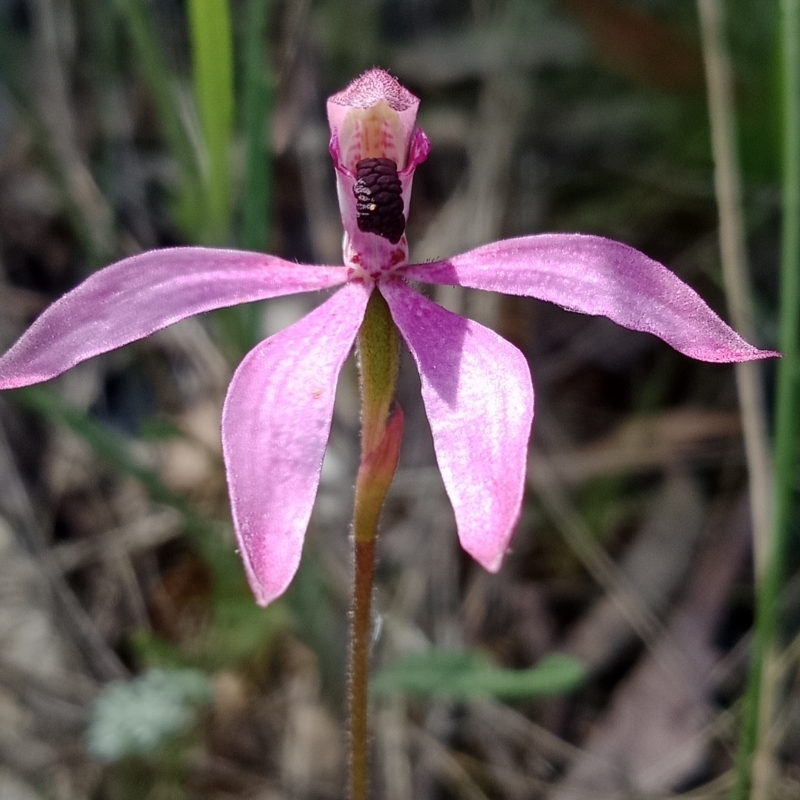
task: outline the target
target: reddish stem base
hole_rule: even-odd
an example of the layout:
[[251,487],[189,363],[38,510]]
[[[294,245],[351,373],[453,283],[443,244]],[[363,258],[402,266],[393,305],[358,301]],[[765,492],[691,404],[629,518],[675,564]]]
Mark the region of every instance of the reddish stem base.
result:
[[371,608],[375,563],[375,538],[368,541],[355,541],[353,601],[351,613],[349,718],[350,722],[350,800],[368,800],[368,699],[369,657],[371,634]]

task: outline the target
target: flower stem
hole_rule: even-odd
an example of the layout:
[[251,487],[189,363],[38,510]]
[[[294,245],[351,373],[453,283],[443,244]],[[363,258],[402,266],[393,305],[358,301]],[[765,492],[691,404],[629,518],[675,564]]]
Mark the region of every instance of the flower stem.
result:
[[358,339],[358,359],[360,375],[362,414],[361,460],[356,482],[353,530],[354,546],[354,573],[350,639],[349,700],[350,738],[350,800],[366,800],[368,791],[368,688],[371,629],[371,604],[374,578],[377,531],[380,512],[397,466],[403,426],[403,415],[398,405],[390,414],[396,385],[399,355],[399,336],[385,301],[376,290],[371,296]]
[[355,563],[351,623],[349,694],[350,742],[350,800],[366,800],[368,783],[368,693],[371,602],[375,562],[375,538],[370,541],[355,541]]

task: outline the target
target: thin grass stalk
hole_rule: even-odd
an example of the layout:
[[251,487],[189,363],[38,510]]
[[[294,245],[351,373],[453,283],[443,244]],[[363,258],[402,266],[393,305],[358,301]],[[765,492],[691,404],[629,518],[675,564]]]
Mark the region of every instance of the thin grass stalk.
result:
[[[725,293],[733,326],[749,341],[756,340],[751,284],[748,265],[741,173],[739,167],[734,99],[735,81],[725,35],[724,0],[697,0],[706,78],[713,158],[715,191],[718,207],[720,252]],[[750,506],[756,574],[759,578],[764,572],[771,533],[771,508],[773,492],[773,478],[766,409],[762,386],[762,367],[757,361],[735,365],[749,477]]]
[[[735,81],[725,33],[724,0],[697,0],[706,78],[711,138],[715,169],[714,178],[719,218],[719,236],[723,278],[730,313],[735,327],[749,340],[755,339],[752,296],[748,269],[742,183],[737,154],[736,116],[734,103]],[[760,585],[766,572],[772,537],[771,514],[774,481],[767,430],[766,411],[762,388],[762,367],[752,362],[735,366],[749,476],[750,505],[756,585]],[[771,720],[772,712],[770,698],[774,698],[774,686],[770,682],[776,671],[766,668],[762,685],[761,717]],[[774,760],[768,742],[762,738],[759,757],[761,783],[767,782]]]
[[[211,245],[230,244],[233,237],[232,225],[230,152],[233,132],[235,106],[232,27],[228,0],[189,0],[187,7],[192,54],[194,90],[199,113],[203,145],[202,166],[203,225],[193,234],[200,242]],[[237,362],[256,343],[258,331],[258,310],[245,306],[217,310],[215,315],[224,352],[231,362]]]
[[752,664],[746,695],[737,766],[737,781],[732,796],[735,800],[767,796],[770,787],[762,785],[760,775],[753,772],[754,759],[769,723],[760,712],[765,692],[774,682],[765,665],[776,638],[779,620],[779,604],[783,581],[783,566],[788,552],[794,512],[794,487],[800,431],[800,39],[800,0],[780,0],[780,27],[782,82],[782,210],[783,214],[779,322],[779,345],[784,357],[778,365],[775,433],[775,498],[772,539],[764,574],[757,590]]
[[193,79],[205,149],[204,180],[207,219],[201,237],[209,243],[222,244],[230,234],[230,169],[229,162],[234,113],[233,50],[230,13],[227,0],[190,0],[187,7],[192,51]]

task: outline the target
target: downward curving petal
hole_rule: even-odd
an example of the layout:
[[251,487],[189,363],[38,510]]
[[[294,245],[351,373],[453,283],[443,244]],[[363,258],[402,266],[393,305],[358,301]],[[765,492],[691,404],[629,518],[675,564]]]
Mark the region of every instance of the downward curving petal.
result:
[[453,314],[426,299],[398,280],[379,284],[394,319],[417,364],[421,378],[423,399],[433,435],[436,455],[446,489],[454,509],[461,544],[486,570],[497,572],[511,539],[520,512],[526,467],[527,448],[533,413],[533,392],[528,364],[518,349],[481,325]]
[[259,604],[266,605],[284,592],[296,571],[320,476],[321,467],[330,429],[337,378],[361,324],[370,291],[361,283],[350,283],[308,316],[253,348],[237,369],[230,385],[223,412],[222,440],[236,534],[250,585]]
[[83,360],[139,339],[193,314],[240,303],[331,287],[345,282],[347,273],[343,267],[322,267],[296,264],[268,255],[237,251],[188,247],[152,251],[120,261],[94,274],[43,312],[23,336],[0,360],[0,389],[15,388],[50,379]]
[[589,314],[606,316],[624,327],[655,334],[679,351],[696,359],[713,362],[737,362],[779,355],[774,352],[759,350],[745,341],[720,319],[694,291],[664,266],[629,246],[597,236],[570,234],[544,234],[493,243],[443,261],[412,266],[402,271],[405,277],[433,284],[452,284],[510,294],[529,296],[552,302],[571,310]]

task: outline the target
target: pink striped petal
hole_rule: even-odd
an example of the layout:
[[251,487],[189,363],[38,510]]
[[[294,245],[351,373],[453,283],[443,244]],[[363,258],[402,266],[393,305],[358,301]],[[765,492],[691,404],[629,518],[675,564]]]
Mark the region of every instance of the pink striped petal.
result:
[[780,355],[774,352],[759,350],[745,341],[720,319],[694,291],[664,266],[629,246],[597,236],[570,234],[544,234],[493,243],[443,261],[412,266],[401,271],[404,277],[433,284],[451,284],[547,300],[573,311],[606,316],[625,327],[654,334],[687,356],[710,362],[738,362]]
[[230,385],[222,417],[222,441],[236,534],[250,585],[259,604],[266,605],[285,591],[299,564],[302,544],[316,495],[324,452],[329,436],[337,379],[363,318],[370,291],[363,283],[350,283],[305,318],[254,347],[239,366]]
[[533,391],[528,364],[518,349],[481,325],[451,313],[426,299],[396,279],[378,285],[417,364],[421,378],[423,399],[432,432],[438,464],[455,514],[461,544],[486,570],[497,572],[511,540],[521,507],[526,467],[527,448],[533,413]]
[[331,287],[345,282],[347,273],[344,267],[322,267],[296,264],[268,255],[238,251],[188,247],[152,251],[120,261],[94,274],[43,312],[23,336],[0,360],[0,389],[15,388],[50,379],[83,360],[139,339],[193,314],[240,303]]

